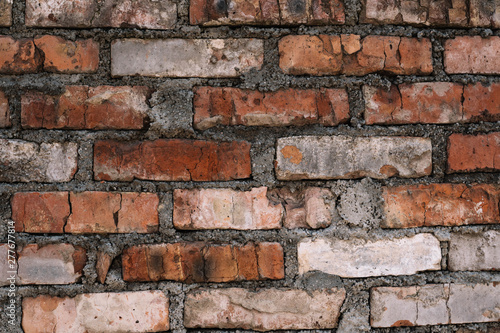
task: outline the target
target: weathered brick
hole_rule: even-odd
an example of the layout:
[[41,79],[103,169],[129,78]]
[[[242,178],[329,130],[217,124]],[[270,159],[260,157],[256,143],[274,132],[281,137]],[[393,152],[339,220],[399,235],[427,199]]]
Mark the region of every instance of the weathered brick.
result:
[[389,89],[367,86],[363,87],[365,103],[365,119],[367,124],[392,124],[427,123],[440,124],[487,121],[500,121],[500,84],[495,83],[485,86],[481,83],[469,84],[465,86],[456,83],[440,82],[427,82],[425,83],[391,85]]
[[306,291],[294,289],[283,290],[275,289],[263,289],[256,291],[252,291],[236,288],[210,289],[192,291],[186,296],[184,315],[184,326],[190,328],[247,329],[261,331],[292,329],[327,329],[337,327],[341,306],[345,298],[345,290],[335,288],[323,290]]
[[71,180],[76,172],[77,166],[77,151],[78,145],[72,142],[66,143],[43,143],[39,144],[22,140],[10,139],[0,139],[0,181],[5,182],[67,182]]
[[175,25],[177,17],[177,7],[175,3],[171,1],[131,0],[120,1],[116,0],[107,0],[103,1],[93,0],[69,1],[59,0],[26,0],[26,25],[40,27],[62,27],[79,28],[112,27],[119,28],[128,27],[154,29],[170,29]]
[[[15,284],[15,280],[17,269],[15,245],[14,243],[9,244],[7,243],[0,243],[0,258],[3,258],[0,262],[0,287],[4,286],[13,285]],[[8,281],[8,279],[13,277],[14,275],[14,279]]]
[[245,39],[169,39],[157,40],[125,39],[112,41],[111,50],[111,72],[114,77],[119,76],[136,75],[158,77],[237,77],[242,73],[254,68],[259,69],[263,63],[263,41],[258,39]]
[[250,191],[238,191],[230,189],[178,189],[174,190],[174,202],[173,223],[175,228],[186,230],[209,229],[232,229],[241,230],[264,229],[276,229],[280,228],[284,210],[280,203],[270,201],[267,197],[267,187],[261,187],[255,188]]
[[177,243],[134,246],[126,249],[122,255],[122,264],[123,280],[128,281],[152,281],[171,280],[189,283],[241,281],[249,280],[284,279],[284,256],[282,246],[278,243],[249,243],[245,245],[213,245],[199,242],[197,243]]
[[141,233],[151,233],[158,231],[158,206],[159,200],[157,195],[153,193],[139,193],[125,192],[121,193],[103,192],[82,192],[80,193],[70,192],[70,200],[72,209],[65,228],[65,232],[72,233],[128,233],[132,232]]
[[292,191],[287,188],[283,188],[277,189],[271,192],[271,196],[277,196],[283,203],[286,212],[283,223],[285,227],[290,229],[297,228],[317,229],[321,228],[325,228],[331,225],[333,212],[335,208],[334,194],[329,189],[316,187],[309,187],[299,191]]
[[405,178],[420,177],[430,174],[432,169],[432,151],[431,140],[424,138],[398,137],[361,137],[331,136],[318,137],[312,136],[304,136],[300,137],[278,138],[277,148],[276,173],[278,179],[283,180],[314,179],[349,179],[365,177],[370,177],[381,179],[396,176]]
[[21,124],[25,128],[70,129],[143,129],[149,108],[146,102],[150,91],[145,87],[123,87],[101,86],[97,87],[79,86],[67,86],[64,93],[58,96],[52,96],[33,91],[22,95]]
[[485,184],[468,186],[464,184],[431,184],[429,185],[408,185],[393,187],[384,187],[383,192],[385,218],[381,223],[382,228],[405,228],[429,226],[453,226],[483,224],[496,224],[500,223],[499,205],[500,201],[500,186]]
[[377,88],[368,86],[364,86],[363,90],[365,101],[365,119],[367,124],[395,124],[422,123],[445,124],[459,122],[463,121],[464,113],[462,107],[463,87],[461,84],[444,82],[427,82],[423,83],[392,85],[389,91],[383,88]]
[[11,203],[12,209],[12,218],[15,222],[15,232],[40,233],[63,233],[65,225],[70,214],[69,196],[67,192],[46,192],[42,193],[34,192],[22,192],[13,194]]
[[98,279],[101,284],[104,284],[107,274],[112,262],[113,258],[112,256],[105,252],[101,251],[99,251],[97,255],[97,257],[96,266],[95,266]]
[[48,72],[63,73],[71,74],[76,73],[92,73],[97,71],[99,63],[99,45],[91,39],[72,41],[55,36],[46,35],[37,37],[34,40],[35,45],[44,55],[43,69]]
[[448,257],[448,266],[450,271],[478,271],[487,270],[500,271],[500,231],[490,230],[489,231],[473,234],[459,234],[455,233],[451,235]]
[[296,126],[312,124],[321,124],[325,126],[333,126],[349,121],[349,106],[347,92],[343,89],[331,89],[309,90],[287,89],[274,92],[263,93],[258,91],[246,90],[235,88],[222,88],[200,87],[195,89],[194,106],[194,127],[203,130],[218,125],[272,126]]
[[470,285],[456,284],[448,284],[402,287],[380,287],[371,289],[371,327],[414,326],[490,322],[496,322],[500,317],[500,285],[495,283]]
[[99,180],[132,181],[134,178],[163,181],[207,181],[241,179],[251,177],[250,144],[244,141],[224,142],[216,142],[196,140],[183,140],[177,139],[167,140],[161,139],[156,141],[134,142],[104,141],[97,141],[94,147],[94,179]]
[[86,262],[86,253],[84,249],[80,247],[75,247],[70,244],[59,243],[42,246],[35,244],[29,244],[18,251],[18,284],[69,284],[78,282],[82,274],[83,268]]
[[358,239],[343,240],[334,238],[303,239],[298,246],[299,273],[303,274],[310,271],[319,271],[348,278],[395,275],[409,275],[428,270],[439,270],[441,266],[441,250],[439,240],[431,234],[419,234],[411,237],[370,241]]
[[342,24],[345,22],[344,4],[342,0],[332,0],[328,1],[322,0],[307,1],[301,0],[294,1],[278,0],[231,0],[224,2],[211,2],[207,0],[190,1],[190,24],[215,25],[290,25],[298,24],[317,25]]
[[161,332],[169,329],[169,299],[160,291],[136,291],[134,292],[80,294],[73,298],[67,297],[54,297],[46,295],[42,295],[35,298],[29,297],[23,299],[22,305],[23,311],[22,326],[25,333],[40,333],[47,332],[47,329],[55,333],[80,332],[107,332],[111,333],[130,332]]
[[35,45],[32,39],[15,39],[9,36],[0,36],[0,74],[12,74],[35,73],[43,66],[42,59],[39,50],[35,49]]
[[464,87],[463,103],[464,115],[464,119],[471,122],[486,121],[500,121],[500,83],[492,83],[486,86],[482,83],[477,83],[475,84],[469,84]]
[[487,134],[479,135],[472,135],[452,134],[448,139],[448,145],[447,149],[448,155],[448,173],[461,172],[492,171],[496,171],[500,170],[500,131]]
[[431,1],[385,0],[364,0],[364,3],[360,21],[364,23],[387,24],[406,24],[422,26],[436,26],[485,27],[500,28],[500,5],[495,1],[471,0],[472,1],[456,0],[452,1],[440,0]]
[[492,36],[487,38],[483,38],[479,36],[461,36],[453,39],[446,40],[444,44],[444,59],[445,71],[450,74],[468,73],[473,74],[500,74],[500,36]]
[[8,100],[3,91],[0,91],[0,128],[9,127],[11,126],[10,117],[10,111],[9,104]]
[[13,0],[0,0],[0,27],[8,27],[12,25],[12,4]]
[[[340,74],[351,75],[363,75],[379,72],[400,75],[415,75],[429,74],[433,72],[431,43],[428,39],[382,36],[368,36],[357,42],[353,35],[349,38],[345,35],[321,35],[317,36],[301,35],[291,35],[283,38],[279,41],[280,68],[287,74],[300,75],[336,75]],[[355,47],[358,42],[360,45],[359,49]]]

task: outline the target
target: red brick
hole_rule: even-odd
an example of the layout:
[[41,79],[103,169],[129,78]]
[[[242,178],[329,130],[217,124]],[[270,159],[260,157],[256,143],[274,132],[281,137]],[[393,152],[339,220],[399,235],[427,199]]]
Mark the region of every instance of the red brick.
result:
[[453,39],[446,40],[444,44],[444,59],[445,71],[450,74],[470,73],[471,74],[500,74],[500,36],[492,36],[487,38],[483,38],[479,36],[461,36]]
[[84,249],[80,247],[75,247],[70,244],[59,243],[42,246],[35,244],[29,244],[18,251],[18,284],[69,284],[78,282],[82,274],[83,269],[86,262],[86,253]]
[[464,112],[464,118],[469,121],[473,122],[480,121],[500,121],[500,83],[492,83],[486,87],[483,83],[477,83],[475,84],[469,84],[464,87],[464,100],[463,104]]
[[500,187],[494,185],[484,184],[468,186],[463,184],[432,184],[430,185],[416,185],[392,187],[385,187],[383,191],[385,218],[381,225],[385,228],[405,228],[431,226],[453,226],[483,224],[496,224],[500,223],[499,205],[500,201]]
[[210,141],[174,139],[170,140],[161,139],[155,141],[135,142],[97,141],[94,147],[94,176],[96,180],[130,181],[134,179],[143,179],[163,181],[207,181],[241,179],[250,177],[251,173],[250,150],[250,144],[244,141],[224,142],[219,143]]
[[[286,36],[279,41],[280,67],[286,74],[302,75],[306,74],[315,75],[336,75],[340,74],[353,75],[364,75],[379,72],[400,75],[423,75],[433,73],[431,40],[400,37],[378,36],[368,36],[360,40],[360,48],[356,52],[356,35],[345,36],[325,35],[313,36],[299,35],[297,36]],[[345,41],[341,43],[341,37],[345,37]]]
[[99,63],[99,47],[97,43],[91,39],[72,41],[66,40],[60,37],[47,35],[34,38],[34,42],[36,46],[44,55],[44,70],[49,72],[73,74],[76,73],[92,73],[97,71]]
[[393,124],[426,123],[441,124],[486,121],[500,121],[500,84],[495,83],[485,86],[481,83],[469,84],[465,86],[456,83],[440,82],[427,82],[411,84],[391,85],[389,89],[366,86],[363,87],[365,103],[365,119],[367,124]]
[[258,266],[259,275],[261,279],[284,279],[284,256],[282,246],[278,243],[272,243],[266,242],[264,243],[258,243],[256,247]]
[[14,74],[35,73],[42,67],[42,58],[39,52],[35,47],[35,45],[31,39],[20,39],[16,40],[9,36],[0,36],[0,74]]
[[451,134],[448,140],[448,173],[461,172],[496,171],[500,170],[500,132],[488,133],[490,134],[474,135]]
[[199,242],[197,243],[183,243],[144,245],[135,246],[125,249],[122,255],[122,265],[123,277],[125,281],[150,281],[173,280],[187,283],[218,282],[275,279],[284,279],[284,268],[283,249],[279,243],[249,243],[245,245],[213,245]]
[[72,129],[143,129],[149,108],[146,102],[148,94],[148,87],[123,87],[101,86],[95,88],[86,86],[67,86],[64,94],[57,96],[46,95],[40,92],[28,92],[22,96],[21,121],[23,128]]
[[233,88],[222,88],[200,87],[195,89],[194,106],[194,127],[203,130],[218,125],[272,126],[298,126],[318,123],[327,126],[333,126],[349,121],[349,106],[347,92],[343,89],[332,89],[310,90],[287,89],[275,92],[263,93],[256,91]]
[[463,94],[463,86],[457,83],[437,82],[424,83],[393,85],[389,89],[364,86],[365,108],[365,119],[367,124],[400,124],[419,123],[446,124],[450,123],[461,122],[463,118],[462,98]]
[[9,103],[7,98],[3,92],[4,91],[0,91],[0,128],[9,127],[11,126],[10,118],[10,114]]
[[56,297],[45,295],[34,297],[24,297],[22,303],[22,328],[25,333],[44,333],[49,331],[54,333],[71,332],[104,332],[113,333],[128,332],[132,333],[147,332],[163,332],[169,330],[169,300],[162,291],[154,290],[152,291],[143,291],[112,293],[101,293],[79,294],[73,298],[67,297]]
[[190,24],[213,25],[296,25],[300,24],[315,25],[344,24],[345,20],[344,5],[343,0],[333,0],[327,1],[323,0],[303,1],[252,0],[230,0],[225,3],[226,10],[221,10],[220,3],[206,0],[198,0],[190,2]]
[[97,257],[96,266],[95,266],[98,279],[101,284],[104,284],[109,269],[113,259],[113,257],[107,253],[102,251],[98,251]]
[[63,233],[65,224],[70,214],[69,196],[67,192],[46,192],[42,193],[34,192],[22,192],[13,194],[11,205],[12,205],[12,218],[15,222],[16,232],[41,233]]
[[281,228],[281,222],[283,215],[283,208],[279,202],[269,200],[266,187],[254,188],[250,191],[238,191],[230,189],[178,189],[174,190],[174,202],[173,223],[175,228],[185,230],[214,229],[234,229],[236,230],[275,229]]
[[72,211],[65,228],[65,232],[72,233],[128,233],[132,232],[143,233],[149,233],[158,231],[158,195],[151,193],[136,193],[88,192],[75,193],[71,191],[70,196]]
[[405,24],[421,26],[429,26],[440,27],[444,26],[459,27],[485,27],[500,28],[500,19],[498,15],[500,8],[497,2],[493,1],[473,0],[469,1],[461,0],[448,1],[442,0],[433,1],[377,0],[364,0],[364,4],[360,19],[361,23],[388,24]]

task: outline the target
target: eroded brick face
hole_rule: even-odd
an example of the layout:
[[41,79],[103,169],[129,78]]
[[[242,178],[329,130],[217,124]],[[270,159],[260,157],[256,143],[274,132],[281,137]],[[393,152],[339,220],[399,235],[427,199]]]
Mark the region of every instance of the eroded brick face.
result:
[[497,185],[489,184],[484,184],[468,186],[463,184],[433,184],[429,185],[421,185],[390,187],[384,187],[383,192],[385,219],[381,226],[388,228],[407,228],[429,226],[453,226],[483,224],[495,224],[500,223],[499,205],[500,201],[500,189]]
[[93,129],[97,130],[112,129],[142,129],[145,125],[149,108],[146,102],[150,90],[146,87],[123,87],[101,86],[97,87],[79,86],[66,86],[65,93],[59,96],[53,96],[34,91],[26,93],[22,97],[21,123],[24,128],[69,129]]
[[379,72],[397,75],[424,75],[432,73],[433,69],[431,54],[431,44],[428,39],[382,36],[368,36],[359,40],[356,35],[352,36],[344,35],[322,35],[316,36],[300,35],[296,36],[290,35],[282,38],[279,42],[280,67],[286,74],[301,75],[309,74],[317,76],[342,74],[359,76]]
[[195,111],[194,120],[194,126],[202,130],[219,125],[271,126],[298,126],[312,124],[321,124],[325,126],[333,126],[349,121],[349,110],[348,97],[346,91],[341,89],[303,90],[289,89],[268,93],[261,93],[257,91],[228,88],[199,87],[195,89],[194,106]]
[[445,71],[450,74],[457,74],[461,73],[468,74],[487,74],[491,75],[500,73],[500,37],[496,36],[492,36],[487,38],[483,38],[479,36],[461,36],[453,39],[449,39],[445,41],[444,59]]
[[158,231],[158,209],[159,199],[157,195],[152,193],[140,193],[124,192],[120,193],[104,192],[48,192],[42,193],[32,192],[16,193],[12,200],[12,218],[16,223],[16,231],[31,233],[73,233],[77,234],[94,233],[151,233]]
[[439,26],[456,27],[483,27],[500,28],[500,7],[497,2],[476,0],[466,1],[462,0],[448,1],[443,0],[431,1],[379,0],[364,0],[364,4],[361,16],[361,22],[367,23],[384,24],[406,24],[420,26]]
[[10,127],[11,123],[10,118],[10,110],[8,100],[3,91],[0,90],[0,128]]
[[249,243],[245,245],[215,245],[199,242],[197,243],[178,243],[134,246],[126,249],[122,255],[123,277],[125,281],[152,281],[171,280],[189,283],[242,281],[249,280],[284,279],[284,266],[283,249],[279,243]]
[[190,23],[213,26],[220,25],[296,25],[300,24],[315,25],[342,24],[345,22],[344,4],[342,0],[316,0],[312,1],[296,0],[242,0],[218,1],[196,0],[190,2]]

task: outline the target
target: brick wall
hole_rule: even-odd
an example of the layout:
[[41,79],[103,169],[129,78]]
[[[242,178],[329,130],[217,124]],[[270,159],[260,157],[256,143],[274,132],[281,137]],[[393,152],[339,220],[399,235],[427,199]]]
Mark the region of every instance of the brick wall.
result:
[[0,332],[205,332],[290,330],[326,330],[336,332],[500,332],[500,39],[500,2],[496,0],[308,0],[163,0],[0,0],[0,321]]

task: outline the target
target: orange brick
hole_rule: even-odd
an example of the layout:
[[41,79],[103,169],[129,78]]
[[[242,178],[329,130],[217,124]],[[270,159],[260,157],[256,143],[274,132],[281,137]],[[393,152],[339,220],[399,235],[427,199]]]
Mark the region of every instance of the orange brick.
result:
[[500,170],[500,132],[488,133],[490,134],[474,135],[451,134],[448,140],[448,173],[459,172],[497,171]]
[[34,73],[40,70],[42,65],[42,58],[38,50],[36,50],[35,45],[31,39],[20,39],[16,40],[9,36],[0,36],[0,74],[15,74]]
[[242,179],[247,178],[251,175],[250,150],[250,144],[244,141],[224,142],[215,142],[196,140],[182,140],[178,139],[166,140],[161,139],[156,141],[134,142],[104,141],[97,141],[94,147],[94,176],[96,180],[105,180],[128,181],[135,179],[143,179],[165,181],[206,181]]
[[33,40],[36,46],[44,55],[44,70],[49,72],[73,74],[76,73],[92,73],[97,71],[99,63],[99,47],[97,43],[91,39],[72,41],[66,40],[60,37],[47,35],[45,36],[37,37]]

